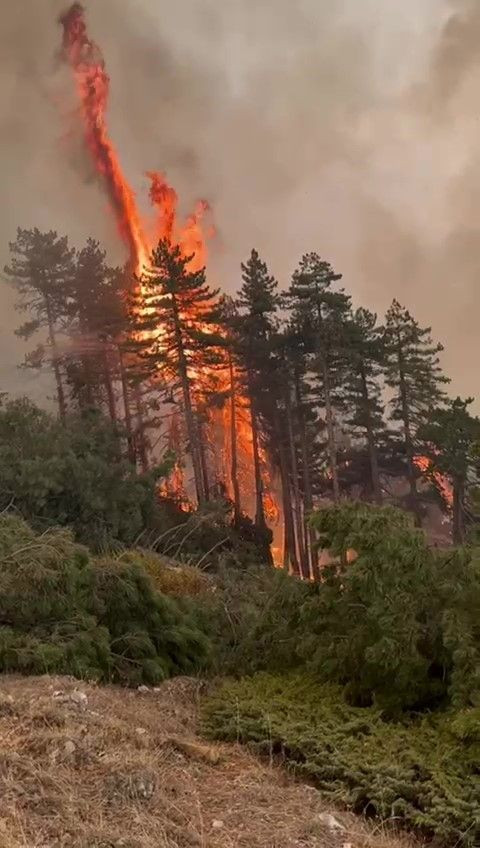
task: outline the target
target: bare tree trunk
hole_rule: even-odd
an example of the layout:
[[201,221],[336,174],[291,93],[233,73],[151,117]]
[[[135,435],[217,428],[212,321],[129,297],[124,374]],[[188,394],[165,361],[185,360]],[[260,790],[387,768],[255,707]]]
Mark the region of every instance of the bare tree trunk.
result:
[[290,482],[289,469],[282,430],[278,413],[276,409],[274,412],[274,420],[275,436],[278,450],[284,515],[285,538],[289,561],[294,574],[299,575],[300,573],[296,544],[295,531],[295,526],[292,509],[292,499]]
[[57,399],[59,410],[60,420],[65,424],[66,416],[66,403],[62,380],[61,372],[59,363],[60,361],[54,326],[54,322],[50,304],[48,298],[46,300],[46,306],[49,334],[49,338],[52,351],[52,360],[56,385]]
[[115,424],[117,419],[115,398],[112,381],[110,366],[107,349],[105,347],[102,352],[104,377],[105,389],[106,389],[108,406],[110,419]]
[[319,578],[318,557],[318,551],[316,545],[316,538],[314,529],[307,523],[310,515],[313,510],[313,501],[310,471],[311,456],[308,446],[307,433],[300,378],[296,373],[295,378],[296,402],[300,423],[302,466],[304,509],[304,517],[305,549],[309,554],[311,572],[311,576],[315,579]]
[[198,411],[197,413],[198,443],[201,468],[202,474],[203,488],[206,502],[210,499],[210,488],[208,468],[206,453],[205,448],[204,429],[198,418]]
[[418,496],[417,479],[417,475],[414,460],[415,454],[411,427],[408,391],[405,379],[403,364],[403,355],[400,338],[398,341],[399,385],[404,431],[404,438],[407,461],[407,476],[415,521],[417,526],[421,526],[421,516]]
[[368,386],[364,369],[362,366],[360,374],[365,415],[366,427],[372,489],[375,501],[378,505],[382,505],[383,501],[380,479],[377,452],[370,408],[370,400],[368,392]]
[[331,392],[330,379],[327,362],[322,356],[322,371],[325,399],[325,406],[327,430],[329,459],[332,478],[333,499],[336,504],[340,501],[340,492],[338,472],[337,451],[338,453],[335,426],[335,419],[331,397]]
[[295,527],[301,574],[305,579],[309,579],[310,575],[310,570],[308,561],[306,555],[304,540],[304,531],[302,511],[302,505],[299,484],[299,474],[296,447],[294,436],[292,414],[290,391],[290,385],[288,385],[285,394],[286,412],[292,481],[294,510]]
[[93,389],[92,382],[92,373],[91,362],[90,357],[88,351],[82,358],[83,367],[85,379],[85,399],[87,408],[91,408],[95,405]]
[[237,441],[236,401],[235,378],[232,353],[229,349],[228,356],[230,387],[230,431],[231,453],[231,481],[234,499],[234,522],[237,527],[241,516],[241,503],[240,490],[238,478],[238,464]]
[[129,460],[134,466],[136,463],[136,454],[133,436],[132,420],[131,416],[130,405],[129,390],[127,376],[122,352],[120,347],[118,347],[119,363],[123,400],[124,403],[125,427],[127,435],[127,447]]
[[138,451],[140,459],[140,465],[143,473],[147,473],[149,469],[149,465],[144,421],[141,398],[141,390],[139,385],[136,385],[134,389],[134,396],[136,409],[137,425],[136,431],[137,433],[137,437]]

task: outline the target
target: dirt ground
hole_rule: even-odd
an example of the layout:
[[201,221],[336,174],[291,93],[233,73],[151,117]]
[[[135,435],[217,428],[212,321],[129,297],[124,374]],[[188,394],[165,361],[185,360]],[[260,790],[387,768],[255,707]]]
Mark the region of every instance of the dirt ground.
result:
[[381,825],[371,826],[360,819],[325,806],[317,790],[294,781],[279,767],[258,761],[243,749],[233,746],[207,744],[196,736],[199,683],[181,677],[153,690],[133,692],[112,687],[87,686],[69,678],[4,678],[0,679],[0,848],[219,848],[412,848],[413,843],[391,836]]

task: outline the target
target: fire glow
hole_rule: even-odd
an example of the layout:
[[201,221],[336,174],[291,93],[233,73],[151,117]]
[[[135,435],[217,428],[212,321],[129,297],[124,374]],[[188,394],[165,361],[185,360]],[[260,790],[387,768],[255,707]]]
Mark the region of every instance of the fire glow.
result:
[[[108,197],[116,222],[119,235],[128,250],[131,267],[138,278],[149,268],[151,251],[161,238],[179,246],[184,257],[191,257],[190,270],[198,270],[205,266],[207,257],[206,234],[202,228],[210,206],[203,200],[198,202],[193,212],[180,224],[177,217],[178,197],[175,189],[168,184],[163,174],[155,170],[145,173],[150,182],[149,197],[155,213],[151,221],[143,221],[136,202],[135,194],[125,178],[118,154],[108,132],[107,120],[110,80],[101,50],[89,37],[82,5],[76,2],[59,18],[63,28],[63,54],[73,72],[84,130],[84,140],[97,174]],[[216,482],[226,483],[228,494],[232,496],[232,483],[227,470],[231,451],[228,435],[231,431],[231,412],[227,403],[222,414],[212,412],[207,439],[213,446],[213,462]],[[238,398],[236,418],[239,460],[239,479],[245,508],[252,500],[253,486],[252,463],[252,434],[248,419],[248,402],[243,398]],[[178,495],[182,494],[185,487],[179,463],[167,485],[168,491],[175,490]],[[265,494],[265,509],[271,521],[278,521],[278,511],[271,491]],[[174,416],[170,426],[171,447],[178,453],[180,440],[178,418]],[[267,462],[264,455],[265,479],[268,480]],[[228,388],[228,375],[225,371],[224,384]]]

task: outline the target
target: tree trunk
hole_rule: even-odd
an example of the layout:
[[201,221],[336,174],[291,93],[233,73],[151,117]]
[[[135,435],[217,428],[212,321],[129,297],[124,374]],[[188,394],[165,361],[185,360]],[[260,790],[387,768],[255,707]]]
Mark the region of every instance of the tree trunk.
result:
[[46,302],[46,308],[49,332],[49,338],[52,351],[52,360],[55,378],[60,420],[65,424],[66,416],[66,403],[61,374],[59,363],[59,357],[53,317],[50,303],[47,297]]
[[299,475],[296,446],[294,436],[290,390],[289,384],[285,393],[286,413],[288,436],[292,480],[294,511],[295,527],[301,574],[305,579],[309,579],[310,575],[310,570],[308,561],[306,555],[304,540],[304,526],[302,510],[302,506],[299,483]]
[[[331,384],[326,351],[324,350],[320,340],[320,332],[316,339],[317,352],[320,368],[320,376],[323,382],[325,401],[326,422],[327,426],[328,451],[332,481],[333,499],[336,504],[340,501],[340,491],[338,474],[337,453],[337,445],[335,427],[335,419],[331,396]],[[320,329],[323,325],[323,317],[320,303],[318,306],[318,319]]]
[[292,509],[292,500],[288,465],[284,442],[280,427],[278,423],[278,417],[276,417],[276,435],[279,454],[281,479],[285,529],[285,538],[290,565],[293,573],[296,575],[300,574],[299,564],[297,555],[295,533],[295,527]]
[[143,414],[141,399],[141,390],[139,385],[134,386],[134,396],[136,409],[137,425],[136,431],[137,437],[138,452],[140,459],[140,465],[143,473],[147,473],[149,469],[149,464]]
[[240,490],[238,478],[237,430],[236,411],[236,400],[235,377],[231,350],[228,350],[228,356],[230,387],[230,431],[231,453],[231,480],[234,502],[234,522],[236,527],[239,524],[241,515],[241,503]]
[[198,418],[198,411],[197,414],[198,442],[199,448],[199,452],[202,475],[203,489],[206,502],[210,499],[210,488],[207,459],[205,448],[204,429]]
[[382,505],[383,501],[380,479],[377,450],[375,442],[375,437],[373,428],[367,380],[363,366],[361,366],[360,372],[364,410],[365,414],[366,429],[369,458],[371,482],[374,499],[378,505]]
[[308,521],[313,509],[313,501],[310,471],[311,458],[308,446],[307,432],[300,379],[300,375],[296,374],[295,380],[296,403],[300,424],[302,467],[304,507],[304,519],[305,549],[309,554],[311,575],[316,581],[319,577],[318,558],[318,551],[316,545],[316,537],[314,529],[309,525]]
[[465,526],[464,505],[465,489],[464,480],[457,477],[453,481],[453,522],[452,533],[453,543],[456,545],[462,545],[465,541]]
[[124,422],[127,435],[127,444],[128,458],[131,464],[136,465],[136,454],[133,435],[132,421],[130,407],[129,390],[127,376],[122,352],[120,347],[118,347],[119,365],[123,399],[125,420]]
[[256,506],[255,513],[255,525],[260,528],[265,529],[266,523],[263,499],[263,483],[260,458],[257,422],[252,395],[250,392],[250,405],[253,455],[254,469]]
[[337,458],[337,445],[335,427],[335,418],[331,398],[330,378],[326,361],[323,357],[322,362],[322,371],[325,399],[325,404],[329,458],[332,480],[333,499],[336,504],[340,501],[340,493]]
[[117,419],[115,397],[113,389],[112,379],[108,355],[108,351],[105,347],[102,352],[104,377],[104,382],[107,395],[108,408],[111,421],[115,424]]
[[93,387],[92,382],[92,373],[90,357],[88,353],[82,357],[82,361],[83,365],[85,382],[85,399],[87,408],[93,408],[95,404],[94,397]]
[[403,364],[403,356],[400,339],[398,339],[399,386],[404,430],[404,438],[407,461],[407,476],[415,521],[417,526],[421,526],[421,518],[419,506],[417,483],[417,476],[414,461],[415,456],[411,428],[408,391],[405,379]]
[[204,485],[198,431],[196,425],[191,395],[187,361],[185,353],[177,302],[175,297],[172,293],[172,311],[174,322],[175,341],[178,360],[178,366],[183,398],[185,419],[191,454],[197,500],[199,505],[204,504],[206,497]]

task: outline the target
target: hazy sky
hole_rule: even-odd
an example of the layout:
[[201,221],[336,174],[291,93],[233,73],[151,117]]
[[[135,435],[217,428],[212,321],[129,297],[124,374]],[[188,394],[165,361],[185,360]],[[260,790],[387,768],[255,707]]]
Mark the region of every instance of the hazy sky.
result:
[[[148,0],[86,0],[91,36],[102,46],[112,80],[110,127],[129,177],[143,203],[146,169],[161,169],[179,191],[186,211],[199,195],[212,203],[218,236],[211,246],[210,281],[232,291],[238,284],[240,262],[255,245],[284,286],[303,251],[317,250],[344,274],[344,283],[356,300],[382,313],[395,295],[445,343],[444,367],[454,380],[454,391],[480,396],[476,365],[480,267],[480,146],[478,109],[480,74],[480,3],[476,0],[262,0],[177,0],[172,4],[155,4]],[[55,0],[23,0],[3,11],[0,39],[0,128],[2,199],[0,214],[0,261],[3,266],[17,225],[56,229],[79,245],[89,234],[102,240],[114,261],[123,258],[105,202],[79,145],[70,76],[58,61],[59,30],[56,19],[64,4]],[[32,391],[38,398],[43,389],[35,379],[22,379],[15,367],[23,352],[12,331],[18,321],[7,286],[1,289],[0,388]]]

